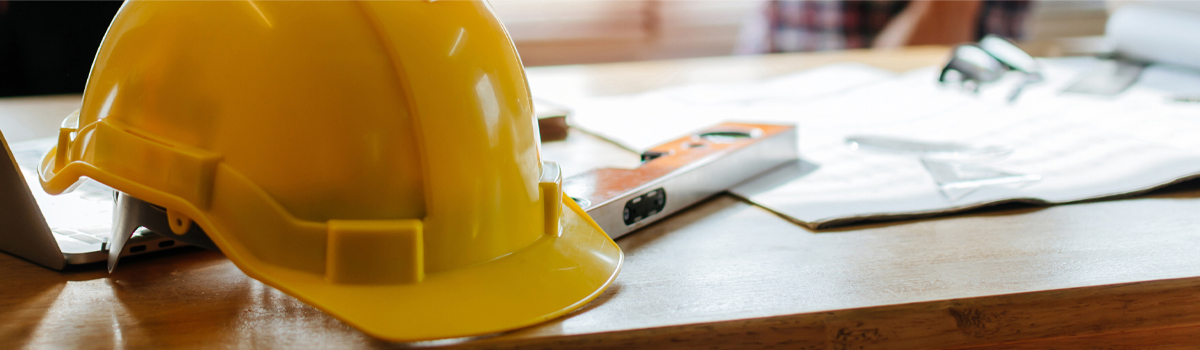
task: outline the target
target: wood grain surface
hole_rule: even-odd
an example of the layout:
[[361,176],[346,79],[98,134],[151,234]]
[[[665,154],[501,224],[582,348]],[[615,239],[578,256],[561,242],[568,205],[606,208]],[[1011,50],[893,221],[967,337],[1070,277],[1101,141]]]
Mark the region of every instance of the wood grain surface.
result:
[[[246,276],[218,253],[191,249],[126,259],[115,273],[109,275],[100,264],[57,273],[6,254],[0,254],[0,348],[387,348],[428,347],[498,348],[596,348],[977,349],[1094,349],[1189,348],[1200,342],[1200,218],[1200,184],[1191,183],[1129,199],[1050,207],[1010,205],[945,217],[865,225],[815,232],[795,225],[762,209],[723,194],[617,241],[626,254],[626,265],[613,286],[591,304],[558,320],[494,336],[408,344],[380,343],[303,303]],[[619,93],[697,81],[706,76],[715,81],[747,79],[785,73],[825,63],[856,60],[898,70],[941,62],[946,49],[926,48],[892,52],[859,52],[653,62],[530,69],[530,75],[573,76],[598,93]],[[0,100],[0,127],[10,139],[47,136],[77,98],[62,97],[29,105],[29,99]],[[566,142],[545,144],[544,155],[569,169],[636,163],[636,156],[575,130]],[[641,81],[638,72],[663,71],[659,81]],[[20,134],[13,125],[49,126]]]

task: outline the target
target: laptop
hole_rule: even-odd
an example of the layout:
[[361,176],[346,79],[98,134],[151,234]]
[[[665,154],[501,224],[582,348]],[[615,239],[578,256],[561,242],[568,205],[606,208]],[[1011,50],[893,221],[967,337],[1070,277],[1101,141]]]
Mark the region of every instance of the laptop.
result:
[[[88,264],[107,260],[109,256],[109,245],[114,217],[114,200],[118,193],[110,187],[86,178],[72,191],[54,197],[44,192],[38,181],[37,167],[42,157],[56,142],[55,138],[38,139],[9,144],[0,132],[0,144],[5,150],[0,156],[0,250],[53,269],[60,270],[70,265]],[[144,228],[139,228],[124,245],[120,256],[138,255],[188,245],[173,239],[156,234]]]

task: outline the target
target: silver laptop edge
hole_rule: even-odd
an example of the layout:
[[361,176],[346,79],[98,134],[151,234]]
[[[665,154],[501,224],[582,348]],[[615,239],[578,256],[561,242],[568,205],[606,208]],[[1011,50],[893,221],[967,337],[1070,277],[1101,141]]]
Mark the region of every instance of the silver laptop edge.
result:
[[[5,161],[0,161],[0,250],[23,258],[55,270],[61,270],[66,266],[106,261],[109,256],[108,245],[113,219],[114,190],[87,178],[72,193],[55,196],[44,194],[37,182],[36,168],[41,154],[53,146],[54,138],[33,140],[9,144],[0,133],[0,142],[4,149]],[[187,245],[170,238],[158,235],[144,229],[140,229],[125,245],[121,256],[135,255]]]

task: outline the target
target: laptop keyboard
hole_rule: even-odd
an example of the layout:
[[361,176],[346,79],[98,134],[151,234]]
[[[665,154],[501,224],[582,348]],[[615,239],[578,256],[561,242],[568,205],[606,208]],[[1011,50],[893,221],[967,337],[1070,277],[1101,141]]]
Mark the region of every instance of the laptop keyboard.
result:
[[102,230],[105,232],[100,233],[100,230],[92,230],[92,232],[88,232],[62,228],[52,228],[51,230],[55,235],[68,237],[91,244],[103,243],[107,243],[110,235],[107,229]]
[[13,155],[16,159],[27,182],[31,189],[52,232],[57,236],[69,238],[90,244],[105,244],[109,241],[112,216],[112,205],[115,191],[107,186],[86,178],[70,193],[56,196],[52,196],[41,190],[34,167],[39,164],[45,151],[41,149],[28,149],[26,150],[14,150]]

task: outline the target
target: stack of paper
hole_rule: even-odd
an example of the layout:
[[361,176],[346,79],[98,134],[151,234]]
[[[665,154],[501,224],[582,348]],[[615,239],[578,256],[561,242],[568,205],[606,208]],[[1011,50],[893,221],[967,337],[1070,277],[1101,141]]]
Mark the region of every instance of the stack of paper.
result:
[[[1029,87],[1016,103],[1009,104],[1005,98],[1018,79],[1014,76],[975,95],[936,83],[936,69],[929,68],[898,75],[858,65],[835,65],[759,83],[697,86],[660,90],[632,96],[598,97],[560,95],[556,101],[575,109],[573,124],[638,151],[724,120],[799,124],[801,161],[733,188],[732,193],[814,228],[867,219],[895,218],[948,212],[1006,201],[1061,203],[1146,191],[1200,173],[1200,104],[1171,102],[1167,97],[1200,89],[1200,73],[1152,66],[1145,71],[1143,80],[1115,99],[1059,92],[1077,76],[1100,62],[1089,58],[1043,60],[1047,82]],[[901,152],[876,152],[848,147],[846,137],[861,136],[1012,149],[1009,153],[982,159],[948,159]],[[532,91],[540,95],[536,81]]]

